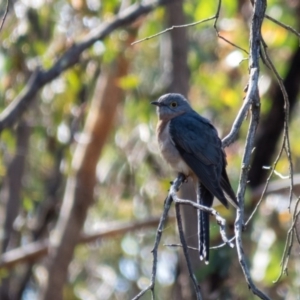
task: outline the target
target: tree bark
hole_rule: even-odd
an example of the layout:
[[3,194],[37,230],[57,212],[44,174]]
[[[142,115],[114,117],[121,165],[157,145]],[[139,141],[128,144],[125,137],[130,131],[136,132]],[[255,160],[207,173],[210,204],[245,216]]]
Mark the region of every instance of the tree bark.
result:
[[117,107],[123,98],[123,92],[117,85],[118,79],[127,74],[128,67],[128,63],[121,53],[114,64],[109,70],[103,71],[98,80],[84,129],[83,137],[88,138],[88,142],[79,142],[75,151],[72,163],[72,169],[70,177],[68,178],[61,211],[58,222],[55,229],[50,238],[51,248],[49,254],[50,258],[48,266],[48,271],[46,283],[41,294],[41,299],[48,300],[59,300],[63,299],[63,289],[68,273],[68,266],[72,259],[75,246],[78,242],[88,209],[92,204],[94,200],[93,194],[96,181],[95,172],[98,160],[109,133],[111,130]]

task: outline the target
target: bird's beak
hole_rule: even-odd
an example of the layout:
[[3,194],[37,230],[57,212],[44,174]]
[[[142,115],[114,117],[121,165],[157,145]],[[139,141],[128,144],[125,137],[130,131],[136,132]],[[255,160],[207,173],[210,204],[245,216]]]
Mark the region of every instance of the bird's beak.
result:
[[161,106],[161,103],[157,101],[153,101],[152,103],[151,101],[151,104],[159,107]]

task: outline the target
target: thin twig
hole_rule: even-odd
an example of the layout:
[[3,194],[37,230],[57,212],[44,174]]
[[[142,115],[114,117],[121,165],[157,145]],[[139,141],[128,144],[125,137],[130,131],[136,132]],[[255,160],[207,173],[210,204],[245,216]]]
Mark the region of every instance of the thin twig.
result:
[[269,175],[267,179],[263,190],[261,194],[260,198],[256,204],[252,212],[245,223],[246,227],[247,226],[255,214],[264,198],[265,195],[267,190],[272,176],[279,161],[281,157],[284,147],[284,140],[283,138],[282,144],[280,148],[279,152],[274,162]]
[[[176,244],[172,243],[174,244],[163,244],[164,246],[171,247],[183,247],[183,245],[181,244]],[[187,249],[195,251],[199,251],[199,249],[195,247],[187,246]]]
[[[260,110],[260,103],[258,87],[259,69],[260,46],[261,38],[261,28],[266,8],[266,4],[265,0],[256,0],[254,3],[252,20],[250,30],[250,43],[249,64],[250,74],[247,92],[245,99],[246,103],[250,102],[252,111],[246,142],[245,148],[242,160],[242,169],[240,177],[237,196],[239,204],[236,217],[235,228],[236,246],[241,267],[249,287],[255,295],[262,299],[267,300],[270,298],[256,287],[251,277],[250,272],[244,252],[242,241],[242,233],[244,226],[244,198],[247,184],[251,155],[253,151],[254,139],[259,120]],[[222,143],[228,142],[229,138],[228,138]]]
[[131,45],[134,45],[151,39],[159,36],[175,29],[185,28],[195,26],[208,21],[215,20],[214,24],[213,26],[216,32],[218,37],[234,47],[238,48],[244,52],[248,55],[248,53],[246,50],[230,41],[222,36],[220,34],[217,28],[216,24],[219,17],[221,5],[221,0],[219,0],[217,10],[215,15],[199,21],[194,22],[187,24],[179,25],[175,25],[166,29],[155,34],[139,40],[132,43]]
[[220,234],[224,243],[228,245],[232,248],[234,247],[234,246],[227,237],[226,232],[226,220],[222,217],[219,214],[216,210],[211,207],[209,207],[202,205],[196,203],[190,200],[187,200],[178,198],[176,194],[171,196],[173,197],[173,201],[177,204],[189,205],[199,210],[201,210],[206,212],[214,216],[218,225],[219,225],[220,230]]
[[[295,233],[297,240],[298,244],[300,244],[300,238],[298,230],[299,225],[298,228],[296,225],[295,227]],[[299,210],[297,214],[296,215],[296,219],[295,217],[296,222],[300,220],[298,220],[300,213],[300,212]],[[296,206],[300,205],[299,204],[300,198],[298,198],[297,201]]]
[[[157,231],[153,250],[152,251],[153,255],[152,272],[151,280],[149,285],[131,300],[136,300],[141,298],[147,291],[151,290],[152,294],[152,298],[154,299],[154,290],[156,277],[157,257],[157,253],[159,244],[161,239],[162,233],[172,201],[176,204],[177,208],[180,204],[185,205],[189,205],[197,209],[207,212],[215,217],[218,224],[220,228],[220,233],[223,240],[225,244],[229,245],[230,247],[234,247],[233,243],[227,238],[225,230],[226,221],[219,214],[215,209],[198,204],[190,200],[186,200],[178,198],[177,193],[181,185],[185,181],[186,177],[182,174],[179,174],[178,176],[172,184],[165,202],[164,210],[159,223]],[[189,260],[188,253],[184,252],[189,270],[190,275],[194,285],[197,296],[201,298],[201,294],[197,295],[197,290],[199,289],[198,285],[193,277]],[[180,238],[185,252],[188,249],[184,237],[181,236],[182,232],[180,232]],[[178,212],[176,209],[177,217],[177,221],[178,219]],[[180,230],[181,224],[178,224]],[[180,218],[179,222],[181,222]]]
[[[289,165],[290,184],[289,201],[289,211],[290,209],[293,193],[293,165],[291,155],[290,141],[289,134],[289,98],[282,79],[276,69],[268,54],[267,49],[263,43],[263,53],[265,57],[265,60],[274,74],[282,93],[284,101],[284,125],[283,144],[283,148],[285,151],[288,159]],[[293,214],[293,222],[287,236],[286,243],[281,262],[281,271],[279,276],[276,281],[278,281],[284,273],[287,273],[287,265],[289,260],[291,249],[293,245],[293,235],[298,213],[296,208]]]
[[43,70],[40,68],[34,71],[26,86],[17,96],[0,114],[0,132],[4,129],[13,126],[14,123],[18,121],[20,116],[30,107],[30,103],[34,101],[36,95],[42,87],[59,76],[66,70],[72,67],[77,63],[78,63],[82,53],[96,42],[105,38],[115,30],[123,26],[130,24],[141,16],[150,12],[157,6],[167,4],[171,0],[159,0],[155,1],[151,1],[146,4],[140,3],[134,4],[123,11],[116,17],[110,21],[102,24],[87,35],[82,41],[75,43],[47,70]]
[[[213,246],[208,249],[213,250],[219,249],[227,245],[227,243],[223,243],[215,246]],[[164,246],[173,247],[182,247],[182,245],[180,244],[164,244]],[[188,249],[195,251],[199,251],[199,249],[195,247],[187,246]],[[235,240],[235,236],[234,236],[228,241],[233,242]]]
[[[222,142],[223,148],[225,148],[232,144],[236,139],[242,124],[243,123],[250,108],[251,104],[251,100],[253,95],[249,94],[249,96],[245,98],[242,106],[240,109],[238,114],[234,122],[233,123],[230,133],[225,137],[223,138]],[[250,93],[253,91],[249,89]]]
[[[298,197],[297,201],[296,199],[296,204],[294,210],[294,214],[293,218],[294,222],[296,222],[299,216],[300,212],[299,210],[298,212],[298,207],[300,203],[300,197]],[[298,234],[298,230],[297,226],[293,227],[295,228],[296,237],[299,244],[300,244],[300,238]]]
[[[285,245],[284,250],[282,256],[281,263],[281,269],[280,273],[274,283],[277,283],[281,278],[283,274],[287,274],[287,270],[288,270],[287,266],[289,259],[291,251],[293,245],[294,233],[296,227],[295,227],[297,219],[300,213],[299,211],[296,215],[295,219],[294,219],[290,228],[288,231]],[[298,202],[299,200],[300,198],[298,198]]]
[[173,29],[178,29],[183,28],[190,27],[201,24],[202,23],[210,21],[215,19],[216,18],[216,14],[215,16],[210,17],[202,20],[191,23],[180,25],[175,25],[166,29],[155,34],[142,39],[136,41],[131,44],[132,45],[134,45],[159,36],[170,31],[175,30]]
[[226,37],[221,36],[217,27],[217,24],[220,12],[222,2],[221,1],[223,0],[219,0],[217,10],[215,17],[215,21],[213,26],[216,32],[218,37],[223,40],[227,43],[236,48],[241,50],[247,54],[247,55],[249,54],[248,51],[237,45],[225,38]]
[[268,19],[278,25],[284,28],[288,31],[289,31],[295,35],[299,38],[300,38],[300,33],[292,27],[281,22],[270,16],[266,14],[265,13],[265,18]]
[[157,231],[156,230],[156,235],[154,247],[152,251],[153,256],[152,271],[151,281],[149,285],[133,298],[132,300],[136,300],[141,298],[147,291],[151,290],[152,298],[153,299],[155,298],[154,294],[155,282],[156,278],[157,258],[158,247],[160,242],[164,226],[166,222],[168,214],[169,211],[172,203],[172,194],[177,192],[184,181],[185,180],[185,176],[181,174],[175,179],[175,180],[172,184],[168,195],[165,201],[163,213],[160,219],[160,220]]
[[202,300],[201,292],[200,291],[200,287],[197,282],[197,280],[193,272],[189,256],[187,244],[185,239],[183,229],[181,216],[180,211],[180,206],[177,202],[175,205],[176,216],[178,228],[180,239],[183,249],[184,254],[188,269],[189,274],[191,278],[194,288],[196,294],[197,300]]
[[[245,151],[243,156],[242,165],[242,169],[238,191],[237,196],[239,204],[239,208],[237,209],[237,213],[235,225],[235,229],[236,245],[240,264],[249,287],[255,295],[262,299],[268,300],[270,298],[257,288],[253,281],[251,277],[250,272],[244,252],[243,248],[242,239],[242,233],[244,225],[244,197],[246,189],[247,183],[248,173],[250,164],[250,160],[253,147],[254,139],[255,134],[259,119],[259,104],[258,87],[256,84],[253,88],[256,95],[256,102],[253,98],[252,110],[252,114],[246,140]],[[258,69],[252,69],[251,71],[258,77]],[[251,89],[251,85],[249,85],[249,90]]]
[[[214,250],[219,249],[227,245],[225,244],[227,243],[223,243],[215,246],[210,247],[210,250]],[[236,237],[234,235],[230,240],[229,238],[229,242],[233,242],[234,241]]]
[[289,129],[290,109],[289,98],[285,87],[282,79],[280,76],[268,54],[267,49],[264,43],[262,43],[263,45],[263,52],[265,59],[273,73],[274,74],[282,93],[284,101],[284,149],[288,158],[289,166],[290,184],[289,205],[289,210],[291,203],[292,199],[293,185],[293,164],[292,162],[291,151],[289,133]]

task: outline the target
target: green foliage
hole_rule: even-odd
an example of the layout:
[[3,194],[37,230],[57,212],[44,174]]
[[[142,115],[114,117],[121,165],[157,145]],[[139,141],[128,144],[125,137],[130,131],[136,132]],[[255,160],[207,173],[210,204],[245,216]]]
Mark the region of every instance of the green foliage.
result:
[[[76,145],[81,141],[82,126],[99,73],[114,65],[119,54],[124,53],[130,65],[129,73],[116,83],[125,91],[125,99],[118,107],[114,130],[110,135],[97,165],[95,196],[96,203],[90,211],[85,226],[86,233],[109,227],[114,222],[144,220],[151,216],[160,215],[170,182],[175,176],[159,156],[155,135],[156,118],[155,109],[148,103],[167,90],[171,78],[170,38],[168,33],[124,49],[124,42],[133,28],[123,28],[114,32],[105,41],[99,41],[82,55],[80,62],[43,88],[24,117],[31,128],[29,151],[22,185],[20,214],[26,219],[26,230],[18,233],[22,236],[18,245],[33,239],[31,223],[47,199],[53,197],[57,201],[49,228],[53,227],[63,195],[65,182],[70,173],[70,165]],[[1,32],[0,65],[0,106],[2,111],[12,102],[26,85],[31,74],[36,67],[50,68],[71,45],[83,39],[93,29],[103,22],[112,19],[119,10],[121,1],[71,1],[53,0],[50,6],[47,1],[15,1],[13,5],[16,13],[9,15]],[[246,53],[219,39],[212,21],[188,28],[188,62],[190,73],[190,86],[189,99],[196,110],[212,120],[223,138],[230,130],[233,122],[243,102],[244,88],[248,79],[248,62]],[[66,289],[66,299],[86,299],[94,295],[100,299],[119,299],[134,296],[151,276],[152,250],[155,228],[126,234],[116,238],[108,238],[90,245],[77,247],[74,261],[70,269],[70,283]],[[277,25],[265,19],[262,34],[281,76],[285,75],[289,59],[300,42],[293,35]],[[238,10],[238,2],[223,0],[217,27],[222,36],[244,49],[248,49],[248,24]],[[275,290],[272,282],[281,270],[279,264],[284,246],[286,225],[282,220],[264,216],[253,220],[254,227],[264,221],[264,230],[272,229],[276,237],[276,245],[264,253],[269,260],[261,285]],[[161,299],[167,299],[174,280],[179,249],[161,247],[159,257],[162,269],[167,270],[158,281],[157,292]],[[161,7],[132,25],[137,32],[136,40],[158,33],[167,27],[165,8]],[[229,176],[235,188],[237,187],[248,121],[242,126],[238,142],[226,150]],[[187,22],[195,22],[212,16],[216,13],[217,1],[183,1]],[[203,267],[197,274],[199,279],[205,279],[218,268],[221,277],[229,272],[233,249],[224,249],[212,251],[213,263],[208,267]],[[0,177],[5,180],[9,163],[17,152],[14,129],[2,131],[1,138]],[[268,14],[292,26],[297,26],[299,19],[290,3],[285,5],[278,1],[272,0],[268,2]],[[295,117],[291,126],[291,134],[294,165],[297,171],[300,167],[299,118]],[[268,82],[274,80],[269,70],[261,64],[265,90],[261,92],[262,100],[262,117],[269,112],[271,105]],[[232,294],[241,295],[241,299],[251,299],[241,276],[232,274],[232,280],[240,283],[228,286]],[[164,232],[164,243],[174,243],[178,238],[175,224],[170,222]],[[297,269],[291,264],[290,277],[283,280],[288,287],[299,288]],[[289,172],[287,159],[283,158],[275,169],[285,175]],[[248,234],[247,245],[258,243],[260,233]],[[219,229],[215,224],[211,229],[212,239],[218,243]],[[250,262],[260,250],[250,246],[247,250]],[[233,221],[232,212],[220,209],[221,214]],[[282,213],[275,207],[265,208],[278,216]],[[7,271],[0,270],[0,278],[7,277]],[[59,175],[59,187],[52,187]],[[5,205],[1,203],[2,216],[5,211]],[[38,267],[32,276],[38,278]],[[72,132],[74,139],[67,139]],[[82,117],[77,117],[82,109]]]

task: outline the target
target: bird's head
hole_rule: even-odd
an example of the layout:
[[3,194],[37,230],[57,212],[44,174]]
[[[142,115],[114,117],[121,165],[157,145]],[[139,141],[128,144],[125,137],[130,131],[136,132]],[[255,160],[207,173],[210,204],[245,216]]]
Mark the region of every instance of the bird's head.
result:
[[192,109],[190,105],[186,99],[180,94],[170,93],[171,94],[166,94],[162,96],[156,101],[150,103],[157,106],[157,113],[159,117],[159,119],[164,120],[169,120],[175,117],[185,113],[191,111]]

